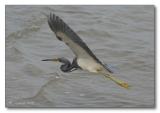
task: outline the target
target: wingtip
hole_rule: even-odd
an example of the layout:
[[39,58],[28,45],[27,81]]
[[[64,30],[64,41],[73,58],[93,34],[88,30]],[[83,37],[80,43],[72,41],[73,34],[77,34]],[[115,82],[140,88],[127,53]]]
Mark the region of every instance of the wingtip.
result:
[[49,16],[48,14],[48,19],[52,19],[56,17],[56,15],[54,13],[50,12]]
[[56,24],[55,22],[56,18],[55,20],[56,16],[54,13],[50,12],[50,14],[48,16],[48,23],[51,29],[55,32],[56,30]]

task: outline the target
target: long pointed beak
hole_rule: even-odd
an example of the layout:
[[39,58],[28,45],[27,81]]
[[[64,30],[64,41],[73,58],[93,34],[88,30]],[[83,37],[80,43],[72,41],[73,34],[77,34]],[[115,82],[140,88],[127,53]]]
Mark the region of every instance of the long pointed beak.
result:
[[45,59],[41,61],[53,61],[58,62],[60,60],[57,58],[53,59]]

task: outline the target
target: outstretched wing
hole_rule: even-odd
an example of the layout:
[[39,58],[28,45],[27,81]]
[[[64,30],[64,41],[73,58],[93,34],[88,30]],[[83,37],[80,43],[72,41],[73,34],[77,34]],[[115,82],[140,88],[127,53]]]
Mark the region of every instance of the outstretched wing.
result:
[[[119,85],[123,87],[128,88],[129,86],[128,84],[116,78],[111,75],[112,71],[107,67],[104,66],[96,57],[88,47],[82,40],[67,24],[63,22],[63,20],[53,14],[49,14],[51,15],[48,18],[48,23],[51,29],[56,35],[59,40],[65,42],[67,44],[77,57],[77,59],[81,59],[81,66],[86,68],[86,67],[92,72],[99,71],[104,74],[107,78],[109,78],[113,81]],[[90,70],[90,67],[97,67],[95,68],[94,68]]]
[[98,62],[99,64],[100,62],[88,47],[78,35],[65,23],[62,19],[57,16],[53,14],[50,14],[48,18],[48,23],[52,31],[55,33],[57,38],[61,41],[65,42],[70,48],[74,53],[77,57],[78,58],[92,59],[93,60]]

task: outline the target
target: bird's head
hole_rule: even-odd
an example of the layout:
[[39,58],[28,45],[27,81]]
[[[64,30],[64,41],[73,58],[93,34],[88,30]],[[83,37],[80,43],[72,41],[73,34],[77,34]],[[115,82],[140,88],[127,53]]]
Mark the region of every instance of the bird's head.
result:
[[70,64],[69,60],[66,60],[68,59],[61,57],[63,58],[59,58],[47,59],[41,60],[43,61],[47,61],[60,62],[65,64],[68,63]]
[[70,61],[65,58],[55,58],[53,59],[45,59],[41,61],[50,61],[57,62],[61,62],[62,64],[60,68],[63,72],[71,72],[71,70],[75,67],[71,65]]

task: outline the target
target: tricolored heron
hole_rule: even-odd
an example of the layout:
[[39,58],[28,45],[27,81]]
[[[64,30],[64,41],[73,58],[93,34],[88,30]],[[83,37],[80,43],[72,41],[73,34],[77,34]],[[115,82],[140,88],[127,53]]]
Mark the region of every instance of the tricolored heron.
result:
[[110,79],[119,85],[125,88],[129,88],[129,87],[128,83],[118,79],[112,75],[112,71],[99,60],[88,47],[84,42],[69,26],[60,18],[54,14],[50,13],[50,14],[48,17],[48,23],[51,29],[59,40],[64,42],[65,44],[69,46],[69,47],[73,52],[75,54],[75,58],[73,59],[72,63],[68,60],[66,58],[62,58],[46,59],[41,61],[57,61],[62,63],[61,68],[60,66],[61,71],[66,72],[70,72],[77,69],[87,70],[87,71],[99,74],[101,74]]

